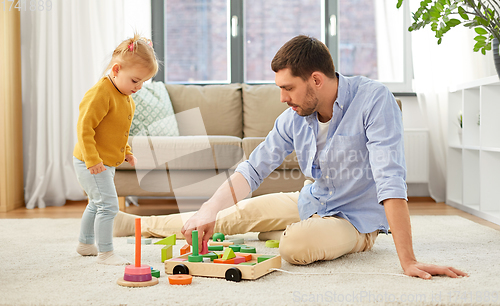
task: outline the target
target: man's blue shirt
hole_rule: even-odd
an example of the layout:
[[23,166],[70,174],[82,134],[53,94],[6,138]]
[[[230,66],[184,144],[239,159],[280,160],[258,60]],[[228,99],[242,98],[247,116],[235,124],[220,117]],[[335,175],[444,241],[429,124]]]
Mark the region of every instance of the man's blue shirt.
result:
[[314,178],[315,182],[302,188],[298,201],[298,207],[301,219],[305,220],[314,214],[321,216],[337,216],[347,219],[362,233],[368,233],[379,229],[387,232],[388,226],[382,202],[386,199],[395,198],[407,199],[406,188],[406,170],[404,154],[402,114],[391,92],[382,84],[364,77],[344,77],[338,73],[338,95],[333,107],[333,116],[330,122],[325,147],[318,155],[316,139],[318,131],[317,112],[303,118],[290,108],[283,112],[277,119],[273,128],[264,141],[251,153],[248,160],[240,164],[236,170],[246,178],[253,192],[272,171],[280,165],[285,157],[295,150],[301,171],[308,177]]

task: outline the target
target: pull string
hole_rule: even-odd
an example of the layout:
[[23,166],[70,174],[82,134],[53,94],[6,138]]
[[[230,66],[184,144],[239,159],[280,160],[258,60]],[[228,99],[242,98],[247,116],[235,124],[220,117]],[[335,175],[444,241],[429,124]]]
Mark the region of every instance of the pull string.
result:
[[324,275],[345,274],[352,274],[373,275],[384,275],[402,277],[410,277],[404,274],[388,273],[367,272],[345,272],[325,273],[316,273],[310,272],[311,273],[302,272],[293,272],[277,268],[272,268],[268,270],[277,271],[278,271],[290,274],[299,275]]

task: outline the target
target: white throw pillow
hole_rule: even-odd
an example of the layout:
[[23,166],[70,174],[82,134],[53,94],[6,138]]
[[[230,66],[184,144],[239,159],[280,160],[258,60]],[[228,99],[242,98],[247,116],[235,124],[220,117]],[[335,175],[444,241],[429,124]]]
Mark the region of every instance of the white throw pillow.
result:
[[139,135],[144,136],[179,136],[179,130],[170,98],[164,83],[160,82],[153,82],[143,85],[142,89],[131,95],[136,105],[136,109],[130,130],[130,135],[133,136]]

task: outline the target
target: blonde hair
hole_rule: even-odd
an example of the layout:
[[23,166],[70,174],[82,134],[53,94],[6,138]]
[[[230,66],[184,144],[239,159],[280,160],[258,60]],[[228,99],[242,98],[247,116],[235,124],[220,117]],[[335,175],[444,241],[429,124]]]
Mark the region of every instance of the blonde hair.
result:
[[103,75],[112,68],[114,64],[118,63],[123,68],[130,67],[136,65],[141,65],[151,71],[151,78],[158,72],[158,64],[151,40],[141,36],[135,31],[134,37],[122,41],[113,52],[111,60],[104,72]]

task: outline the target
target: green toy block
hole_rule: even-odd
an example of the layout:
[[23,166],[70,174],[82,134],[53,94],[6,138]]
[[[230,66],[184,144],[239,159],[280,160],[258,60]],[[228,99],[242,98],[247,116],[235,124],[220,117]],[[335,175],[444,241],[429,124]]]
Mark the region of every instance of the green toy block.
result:
[[231,249],[235,252],[239,252],[241,247],[241,245],[230,245],[227,247]]
[[163,245],[176,245],[176,234],[172,235],[159,241],[154,243],[154,244]]
[[279,242],[281,241],[277,240],[267,240],[265,244],[267,246],[265,247],[274,248],[278,248],[279,246]]
[[233,249],[229,248],[226,248],[222,257],[223,260],[226,260],[231,259],[236,257],[236,255],[234,253]]
[[189,255],[188,257],[188,261],[191,262],[202,262],[203,260],[203,256],[201,255]]
[[208,246],[208,251],[223,251],[223,245],[216,245],[214,246]]
[[240,253],[256,253],[256,251],[255,247],[249,246],[242,246],[240,249]]
[[215,241],[224,241],[225,239],[225,237],[223,233],[214,233],[212,237],[212,240]]
[[161,262],[165,262],[167,260],[172,258],[173,256],[173,246],[171,245],[167,245],[161,249]]
[[243,265],[252,266],[256,264],[257,263],[243,262],[241,263],[239,263],[239,265]]
[[275,255],[262,255],[257,258],[258,263],[262,262],[268,259],[275,257]]
[[217,259],[219,258],[218,255],[212,252],[208,253],[201,256],[205,258],[210,258],[211,261],[215,260],[213,259]]
[[160,278],[160,271],[158,270],[153,270],[155,269],[151,270],[151,273],[153,277]]

